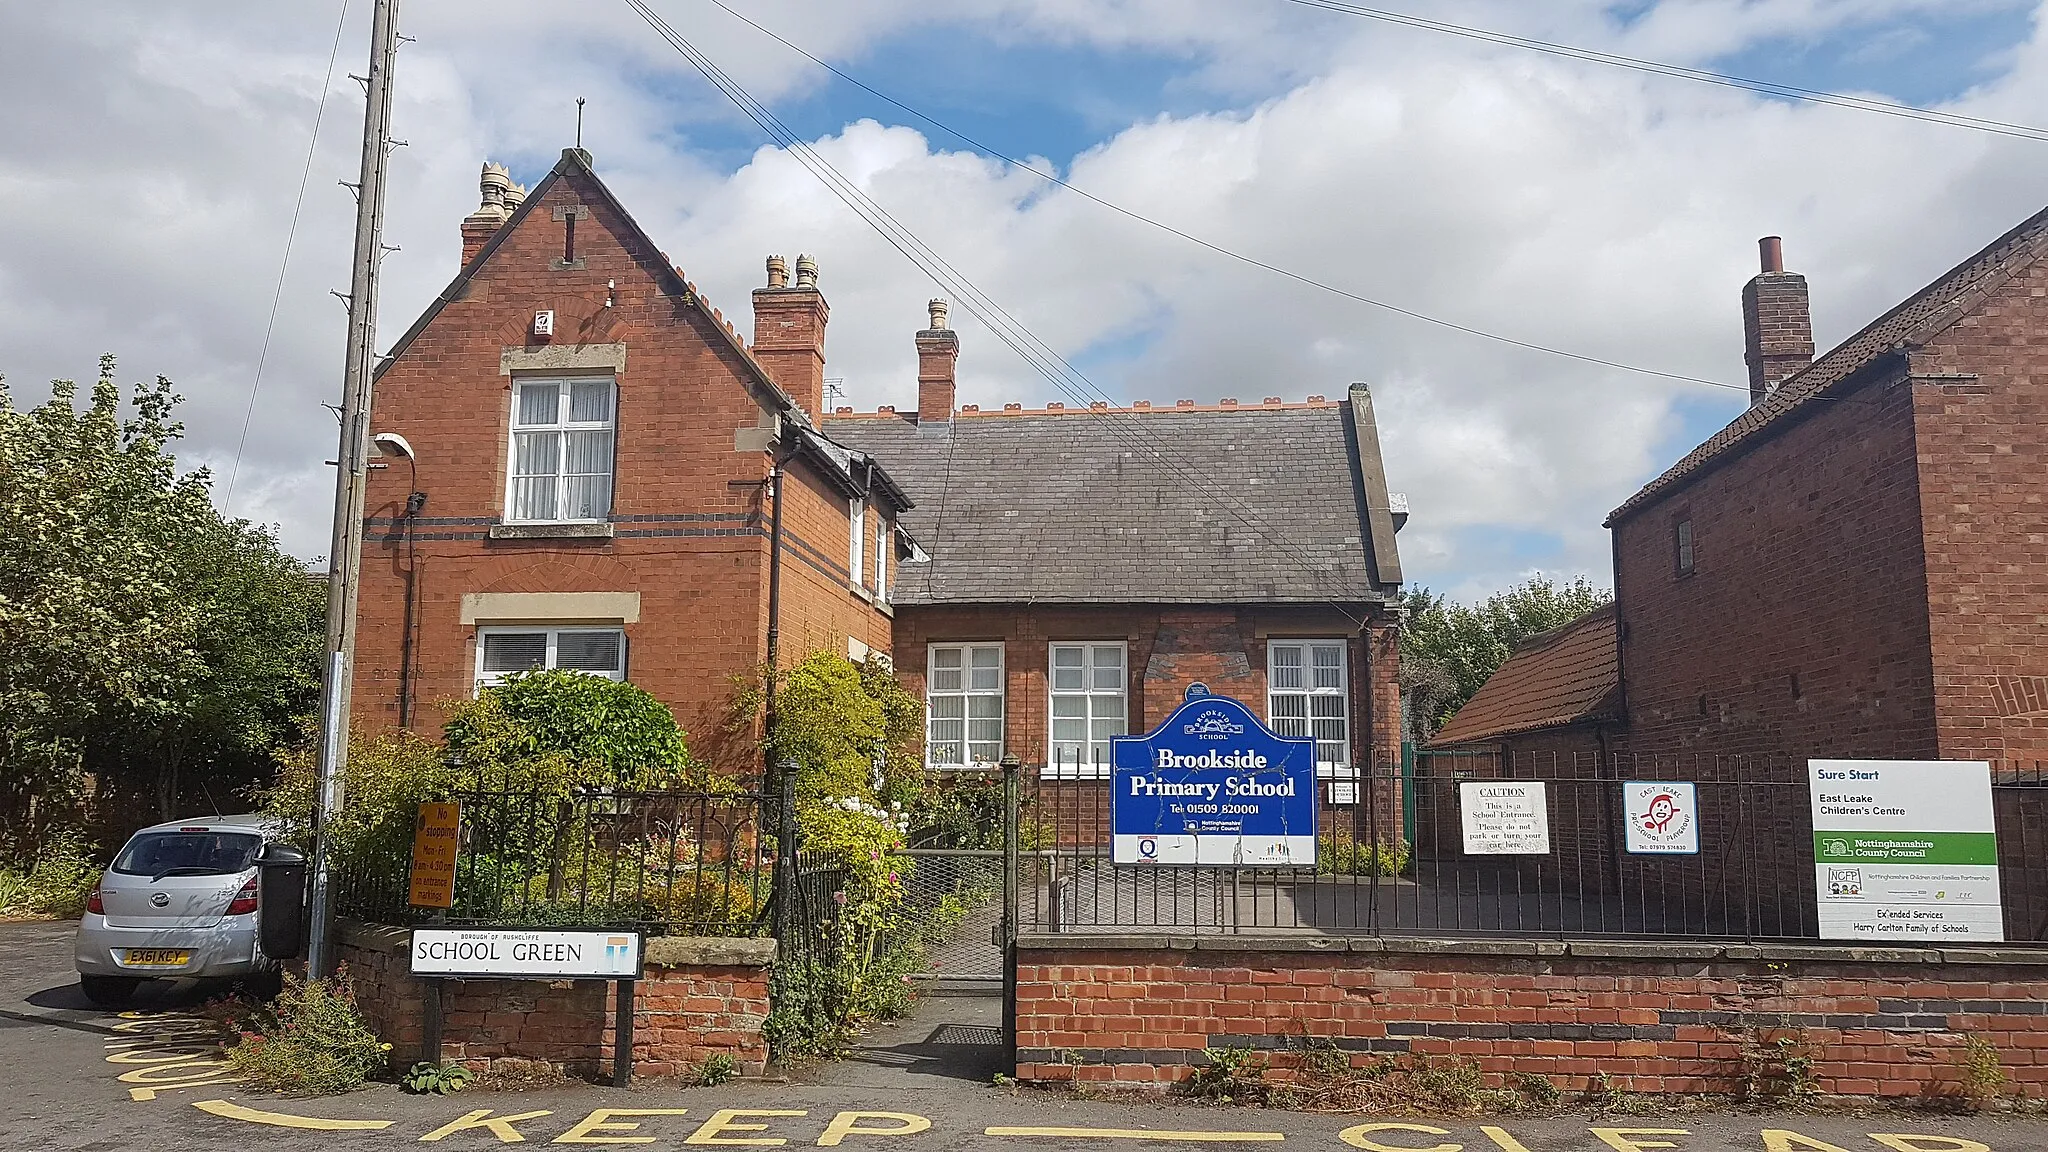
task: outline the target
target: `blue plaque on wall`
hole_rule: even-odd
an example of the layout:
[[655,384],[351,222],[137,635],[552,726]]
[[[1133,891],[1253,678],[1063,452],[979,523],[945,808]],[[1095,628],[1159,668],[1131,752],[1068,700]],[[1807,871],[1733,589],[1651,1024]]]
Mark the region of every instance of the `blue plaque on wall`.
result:
[[1314,740],[1278,736],[1239,700],[1209,694],[1204,685],[1191,685],[1184,703],[1149,735],[1112,739],[1111,819],[1113,863],[1120,865],[1197,865],[1231,867],[1315,867],[1317,806]]

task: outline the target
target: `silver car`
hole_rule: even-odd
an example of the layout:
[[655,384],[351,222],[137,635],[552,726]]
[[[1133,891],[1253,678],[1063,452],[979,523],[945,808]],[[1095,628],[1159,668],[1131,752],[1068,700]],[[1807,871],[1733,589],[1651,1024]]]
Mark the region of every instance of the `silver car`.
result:
[[159,977],[235,977],[270,971],[276,966],[262,954],[258,942],[258,858],[273,830],[261,816],[239,815],[172,822],[144,829],[131,836],[91,894],[76,937],[75,959],[83,992],[95,1005],[110,1006],[126,1002],[144,979]]

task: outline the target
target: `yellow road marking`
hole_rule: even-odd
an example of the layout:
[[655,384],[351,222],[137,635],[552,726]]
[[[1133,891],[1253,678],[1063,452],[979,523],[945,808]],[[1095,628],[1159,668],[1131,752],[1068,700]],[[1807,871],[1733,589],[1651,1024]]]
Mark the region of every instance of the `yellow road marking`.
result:
[[1764,1129],[1759,1133],[1766,1152],[1848,1152],[1839,1146],[1802,1135],[1792,1130]]
[[[116,1079],[125,1083],[161,1086],[212,1078],[221,1076],[220,1070],[229,1067],[226,1060],[189,1060],[178,1063],[168,1063],[143,1066],[120,1074]],[[198,1071],[180,1072],[181,1069],[197,1069]]]
[[687,1114],[687,1109],[635,1108],[631,1109],[601,1108],[594,1111],[567,1131],[554,1139],[553,1143],[628,1144],[654,1143],[655,1136],[600,1136],[593,1133],[604,1132],[634,1131],[640,1128],[640,1123],[615,1121],[612,1117],[635,1116],[681,1116]]
[[1480,1129],[1481,1133],[1493,1141],[1502,1152],[1530,1152],[1530,1150],[1517,1139],[1503,1129],[1495,1126],[1483,1125]]
[[1945,1136],[1887,1133],[1870,1133],[1869,1138],[1897,1152],[1993,1152],[1988,1144],[1962,1138]]
[[[906,1135],[927,1131],[933,1125],[929,1119],[914,1114],[878,1111],[842,1111],[837,1113],[817,1141],[817,1146],[839,1146],[847,1135]],[[879,1120],[896,1122],[894,1127],[861,1127],[862,1120]]]
[[240,1121],[288,1128],[327,1131],[380,1130],[391,1126],[395,1120],[352,1120],[319,1118],[257,1110],[237,1105],[224,1100],[207,1100],[193,1103],[193,1107],[216,1116]]
[[983,1131],[988,1136],[1160,1140],[1202,1142],[1276,1142],[1284,1140],[1284,1133],[1275,1132],[1239,1131],[1189,1131],[1121,1129],[1074,1127],[990,1126]]
[[733,1145],[770,1146],[788,1144],[787,1138],[739,1138],[723,1136],[726,1132],[765,1131],[769,1126],[764,1124],[734,1123],[740,1117],[804,1117],[808,1113],[802,1110],[752,1109],[721,1109],[716,1112],[683,1142],[692,1145]]
[[477,1109],[420,1138],[420,1142],[437,1142],[454,1133],[474,1129],[486,1129],[498,1137],[501,1143],[525,1142],[526,1137],[512,1126],[516,1123],[551,1115],[551,1110],[538,1110],[493,1117],[491,1109]]
[[185,1090],[211,1085],[236,1084],[241,1082],[238,1077],[223,1078],[168,1084],[153,1088],[147,1087],[133,1087],[128,1090],[132,1101],[152,1101],[162,1092]]
[[1432,1136],[1444,1136],[1449,1134],[1446,1130],[1428,1125],[1393,1122],[1357,1124],[1339,1133],[1340,1141],[1367,1152],[1463,1152],[1463,1144],[1441,1143],[1426,1148],[1411,1144],[1389,1145],[1367,1139],[1368,1135],[1384,1132],[1414,1133]]
[[1651,1149],[1675,1149],[1678,1145],[1668,1141],[1639,1139],[1643,1137],[1674,1135],[1690,1135],[1689,1130],[1665,1129],[1597,1127],[1590,1129],[1590,1133],[1618,1152],[1646,1152]]

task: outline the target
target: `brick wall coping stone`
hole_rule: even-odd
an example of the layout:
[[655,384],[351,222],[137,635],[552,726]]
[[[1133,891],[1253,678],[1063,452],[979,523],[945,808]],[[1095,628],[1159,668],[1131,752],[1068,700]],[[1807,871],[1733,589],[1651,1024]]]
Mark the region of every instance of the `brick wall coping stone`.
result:
[[1442,939],[1399,937],[1347,937],[1249,933],[1214,936],[1166,934],[1020,934],[1016,941],[1019,951],[1151,951],[1331,953],[1364,954],[1412,953],[1513,957],[1569,957],[1594,959],[1850,962],[1888,964],[2048,965],[2048,948],[1983,947],[1929,948],[1804,944],[1749,944],[1702,941],[1572,941],[1512,939]]
[[[701,937],[660,936],[646,938],[643,954],[646,964],[653,967],[769,967],[777,957],[777,942],[771,938]],[[409,955],[411,929],[348,919],[336,919],[336,935],[339,942],[367,950]]]

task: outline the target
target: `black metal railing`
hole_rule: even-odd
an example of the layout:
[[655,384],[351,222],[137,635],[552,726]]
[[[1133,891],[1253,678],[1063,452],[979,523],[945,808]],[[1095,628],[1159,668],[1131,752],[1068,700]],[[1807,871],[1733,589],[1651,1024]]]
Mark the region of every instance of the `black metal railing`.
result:
[[684,935],[753,935],[766,933],[774,866],[763,795],[751,792],[585,790],[571,793],[513,790],[464,792],[448,798],[461,804],[461,830],[452,909],[417,908],[409,903],[410,843],[367,846],[351,854],[337,870],[337,909],[344,915],[400,925],[434,921],[507,927],[603,926]]
[[[1817,941],[1815,852],[1806,765],[1765,756],[1419,753],[1368,768],[1324,767],[1318,778],[1318,860],[1315,868],[1116,865],[1110,855],[1108,765],[1065,758],[1026,772],[1020,802],[1020,927],[1023,931],[1204,933],[1275,929],[1365,935]],[[2006,941],[2048,945],[2048,764],[2000,764],[1993,769],[1993,792]],[[1459,787],[1484,780],[1541,781],[1549,849],[1543,853],[1480,855],[1466,852]],[[1642,855],[1627,851],[1623,783],[1629,781],[1690,782],[1697,802],[1698,852]]]

